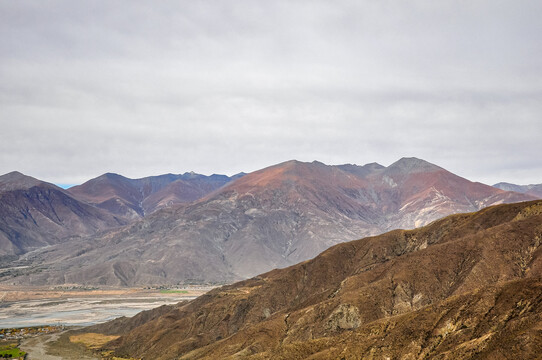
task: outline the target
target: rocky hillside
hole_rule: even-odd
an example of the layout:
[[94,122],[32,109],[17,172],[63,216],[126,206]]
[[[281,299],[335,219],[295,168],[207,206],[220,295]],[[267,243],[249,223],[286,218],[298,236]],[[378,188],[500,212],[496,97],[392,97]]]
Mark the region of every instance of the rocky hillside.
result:
[[330,166],[318,162],[308,163],[290,161],[248,174],[193,203],[165,208],[127,226],[99,236],[51,248],[28,259],[32,266],[27,269],[33,274],[6,279],[13,283],[50,284],[61,282],[103,285],[176,284],[180,282],[228,282],[250,277],[274,268],[285,267],[311,258],[333,245],[365,236],[377,234],[395,228],[413,228],[453,213],[475,211],[488,205],[533,199],[527,195],[504,191],[483,184],[471,182],[423,160],[412,158],[404,158],[386,168],[377,164]]
[[313,259],[285,269],[275,270],[242,282],[216,289],[188,303],[182,303],[171,309],[159,309],[161,315],[143,314],[146,320],[135,318],[125,330],[118,326],[105,325],[100,331],[124,335],[109,346],[118,356],[151,359],[426,359],[506,359],[510,358],[535,359],[542,353],[542,249],[542,200],[490,207],[475,213],[449,216],[417,230],[397,230],[384,234],[334,246]]
[[75,199],[64,190],[52,184],[15,172],[0,176],[0,255],[6,259],[42,247],[62,242],[73,236],[82,236],[94,234],[102,230],[125,225],[126,221],[118,218],[103,210],[99,209]]

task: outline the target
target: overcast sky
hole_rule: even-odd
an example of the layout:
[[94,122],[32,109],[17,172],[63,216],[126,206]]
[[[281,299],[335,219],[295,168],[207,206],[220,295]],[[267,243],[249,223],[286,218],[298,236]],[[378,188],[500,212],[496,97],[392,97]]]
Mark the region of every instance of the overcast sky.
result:
[[542,183],[542,1],[460,1],[255,1],[42,1],[0,0],[0,174],[15,170],[53,183],[77,184],[106,172],[115,172],[132,178],[165,173],[199,172],[204,174],[248,172],[287,160],[320,161],[329,164],[378,162],[386,166],[405,155],[423,158],[471,180],[485,182]]

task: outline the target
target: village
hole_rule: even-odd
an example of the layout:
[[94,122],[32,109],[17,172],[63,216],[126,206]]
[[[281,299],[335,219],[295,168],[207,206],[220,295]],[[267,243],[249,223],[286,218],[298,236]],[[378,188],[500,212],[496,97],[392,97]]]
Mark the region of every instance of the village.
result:
[[21,350],[19,347],[19,343],[21,339],[38,335],[55,333],[64,330],[65,326],[51,326],[47,325],[45,326],[26,327],[18,328],[8,328],[0,329],[0,359],[17,359],[24,360],[26,357],[26,352]]
[[18,328],[14,328],[0,329],[0,340],[8,341],[9,340],[18,340],[27,337],[38,335],[47,334],[63,331],[66,328],[62,325],[54,326],[47,325],[43,326],[28,327]]

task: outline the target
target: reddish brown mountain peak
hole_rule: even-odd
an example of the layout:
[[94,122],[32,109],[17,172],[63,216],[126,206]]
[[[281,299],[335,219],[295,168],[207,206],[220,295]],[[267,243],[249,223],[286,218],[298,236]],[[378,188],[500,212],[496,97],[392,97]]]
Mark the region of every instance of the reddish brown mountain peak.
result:
[[309,162],[305,162],[294,160],[286,163],[286,172],[293,172],[306,175],[310,173],[325,171],[328,171],[333,167],[317,161]]
[[290,171],[296,167],[298,161],[294,160],[291,160],[250,173],[244,176],[224,188],[227,189],[234,189],[238,191],[242,191],[252,187],[265,187],[269,186],[277,181],[280,181],[286,171]]
[[302,167],[306,167],[309,166],[314,165],[318,162],[314,161],[313,163],[299,161],[294,159],[295,160],[291,160],[281,163],[280,163],[274,166],[271,166],[271,168],[276,166],[277,167],[281,167],[287,169],[294,169]]
[[248,174],[231,184],[227,189],[234,189],[239,192],[243,192],[254,187],[271,189],[279,187],[285,184],[290,185],[294,183],[300,187],[318,187],[320,192],[326,192],[331,187],[342,185],[347,187],[351,187],[350,182],[355,181],[358,186],[362,185],[360,179],[337,166],[330,166],[317,161],[310,162],[303,162],[295,160],[291,160]]

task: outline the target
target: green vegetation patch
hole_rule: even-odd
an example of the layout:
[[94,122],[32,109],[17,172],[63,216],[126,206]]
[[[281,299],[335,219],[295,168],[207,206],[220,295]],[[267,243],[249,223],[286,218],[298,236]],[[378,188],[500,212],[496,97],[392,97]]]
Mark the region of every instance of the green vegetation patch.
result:
[[161,292],[159,293],[168,293],[166,294],[173,293],[177,293],[188,294],[188,290],[181,290],[167,289],[163,289],[159,291]]
[[6,345],[0,345],[0,357],[7,358],[15,358],[24,357],[26,354],[26,352],[20,350],[17,346],[17,344],[8,344]]

